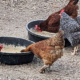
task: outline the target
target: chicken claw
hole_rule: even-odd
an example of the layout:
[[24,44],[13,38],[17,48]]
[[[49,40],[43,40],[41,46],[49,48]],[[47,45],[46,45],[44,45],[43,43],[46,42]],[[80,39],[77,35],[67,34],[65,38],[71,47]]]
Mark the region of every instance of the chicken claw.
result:
[[75,55],[78,50],[79,46],[79,44],[75,47],[74,48],[74,53],[73,51],[72,55]]
[[40,73],[46,72],[44,71],[46,70],[44,69],[49,68],[50,71],[50,66],[49,65],[45,65],[40,69]]

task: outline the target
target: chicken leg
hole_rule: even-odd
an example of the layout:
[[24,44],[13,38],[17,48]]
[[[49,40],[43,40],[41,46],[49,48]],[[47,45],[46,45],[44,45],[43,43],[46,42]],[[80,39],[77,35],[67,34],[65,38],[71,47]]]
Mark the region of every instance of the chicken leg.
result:
[[74,47],[74,53],[73,51],[72,55],[75,55],[78,50],[79,46],[79,43],[78,45]]
[[50,71],[50,66],[51,66],[48,61],[49,60],[43,59],[44,65],[40,70],[40,74],[41,73],[45,72],[45,69],[49,69],[47,70]]

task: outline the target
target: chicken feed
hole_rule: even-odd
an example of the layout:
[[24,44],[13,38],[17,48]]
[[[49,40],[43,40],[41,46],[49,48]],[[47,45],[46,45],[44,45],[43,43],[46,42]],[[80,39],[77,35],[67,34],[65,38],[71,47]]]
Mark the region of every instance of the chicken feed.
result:
[[39,32],[33,28],[31,28],[30,31],[38,35],[46,37],[52,37],[57,33],[53,33],[45,31]]
[[2,48],[1,52],[10,53],[20,53],[21,50],[26,48],[24,46],[20,46],[10,45],[3,44],[3,48]]

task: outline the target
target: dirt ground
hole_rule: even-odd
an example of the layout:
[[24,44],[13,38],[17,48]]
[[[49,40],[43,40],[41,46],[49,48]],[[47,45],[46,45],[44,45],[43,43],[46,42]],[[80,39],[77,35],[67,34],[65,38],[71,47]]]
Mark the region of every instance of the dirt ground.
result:
[[[0,36],[4,36],[15,37],[21,38],[28,39],[26,27],[26,24],[31,21],[35,20],[46,19],[49,15],[65,6],[68,2],[68,0],[0,0]],[[0,64],[0,80],[80,80],[80,50],[78,51],[77,55],[73,56],[72,57],[71,53],[73,50],[73,48],[71,47],[66,47],[64,51],[64,53],[63,57],[57,60],[51,68],[51,72],[45,72],[44,74],[40,74],[39,71],[40,69],[43,65],[42,60],[39,59],[35,57],[34,58],[32,62],[32,63],[20,65],[16,65],[12,66],[3,64]],[[80,8],[79,10],[79,16],[80,14]],[[80,5],[80,0],[79,3]]]

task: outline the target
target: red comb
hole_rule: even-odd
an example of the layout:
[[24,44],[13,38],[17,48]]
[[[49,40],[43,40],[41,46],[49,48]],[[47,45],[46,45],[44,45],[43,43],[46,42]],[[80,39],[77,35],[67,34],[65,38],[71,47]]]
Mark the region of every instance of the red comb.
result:
[[63,8],[60,13],[61,15],[64,11],[64,10]]
[[37,29],[37,27],[39,26],[35,25],[35,29]]
[[40,27],[37,26],[39,25],[35,25],[35,29],[40,32],[42,32],[41,28],[40,30]]
[[0,52],[3,47],[3,45],[4,44],[0,45]]
[[64,9],[62,9],[60,13],[60,17],[61,17],[63,12],[64,12]]
[[3,48],[3,44],[1,45],[0,46],[2,48]]

